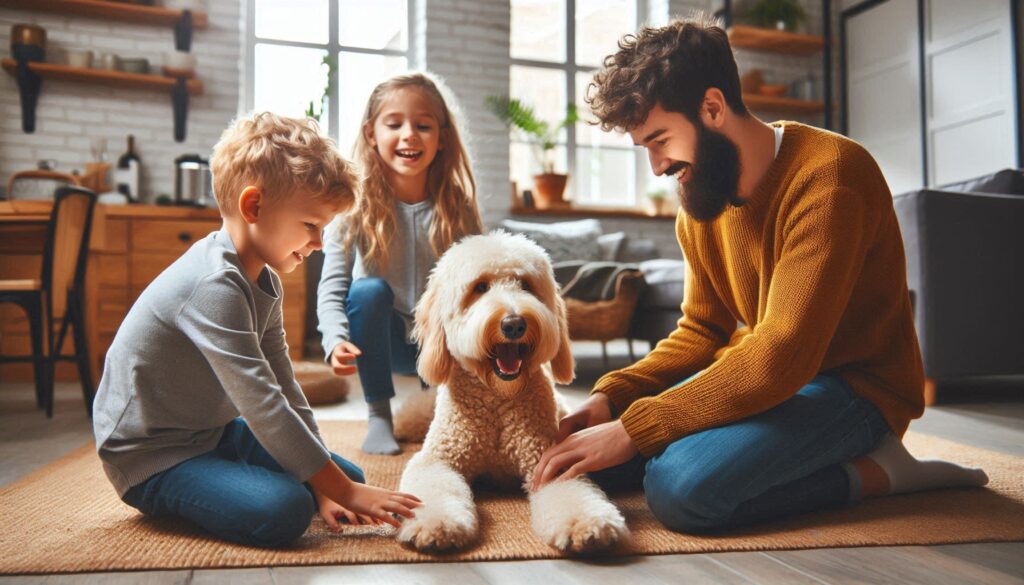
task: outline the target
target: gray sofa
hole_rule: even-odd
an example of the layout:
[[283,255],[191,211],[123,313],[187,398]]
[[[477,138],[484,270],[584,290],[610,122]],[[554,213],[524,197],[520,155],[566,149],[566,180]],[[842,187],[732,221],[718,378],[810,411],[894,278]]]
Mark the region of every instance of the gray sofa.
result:
[[985,177],[936,189],[924,189],[895,195],[894,204],[905,245],[909,285],[926,376],[936,385],[967,378],[1024,375],[1024,278],[1024,171],[1006,170]]
[[675,329],[682,314],[681,309],[685,263],[679,259],[660,258],[653,240],[629,237],[623,232],[603,234],[599,220],[594,219],[542,224],[511,220],[502,221],[501,227],[514,233],[522,233],[535,240],[548,251],[555,266],[556,276],[564,286],[572,277],[582,261],[616,262],[636,265],[644,276],[645,285],[642,289],[629,330],[629,338],[646,340],[652,347]]

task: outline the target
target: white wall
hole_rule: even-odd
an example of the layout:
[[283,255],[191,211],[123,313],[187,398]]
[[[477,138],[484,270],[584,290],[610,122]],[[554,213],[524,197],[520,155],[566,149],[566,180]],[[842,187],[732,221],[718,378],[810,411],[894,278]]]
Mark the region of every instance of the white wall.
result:
[[493,228],[507,214],[511,201],[511,189],[509,181],[509,133],[505,126],[485,108],[485,98],[490,95],[506,95],[509,87],[509,36],[510,8],[507,0],[482,0],[471,2],[452,0],[420,0],[417,4],[417,24],[416,53],[421,65],[443,77],[460,102],[462,113],[460,129],[467,137],[485,225]]
[[[192,48],[198,59],[197,76],[204,80],[205,94],[191,99],[186,142],[176,143],[173,137],[173,118],[170,94],[156,91],[114,89],[67,81],[44,80],[37,110],[36,132],[26,135],[21,129],[21,110],[17,85],[11,76],[0,73],[0,106],[4,114],[0,124],[0,180],[5,186],[12,173],[33,168],[39,159],[56,159],[58,171],[71,172],[91,160],[90,142],[93,137],[107,138],[107,162],[113,162],[126,148],[125,136],[131,132],[136,138],[136,148],[144,163],[142,195],[173,194],[173,159],[186,152],[208,153],[238,109],[241,65],[241,6],[240,2],[208,1],[209,28],[195,31]],[[86,49],[149,59],[152,66],[159,67],[161,54],[174,48],[172,27],[134,25],[124,22],[0,8],[0,46],[5,57],[9,56],[10,28],[15,23],[35,23],[47,29],[48,47]]]

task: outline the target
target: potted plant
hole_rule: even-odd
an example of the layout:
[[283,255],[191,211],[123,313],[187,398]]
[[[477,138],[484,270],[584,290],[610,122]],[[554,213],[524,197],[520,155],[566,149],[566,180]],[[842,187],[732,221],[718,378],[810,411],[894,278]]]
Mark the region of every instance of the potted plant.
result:
[[650,214],[654,216],[659,216],[665,213],[668,201],[667,200],[668,191],[663,188],[657,189],[647,193]]
[[800,24],[806,20],[806,13],[797,0],[756,0],[742,15],[743,19],[752,25],[764,28],[774,28],[779,30],[794,31]]
[[488,96],[486,100],[487,107],[508,127],[517,129],[529,144],[535,159],[542,172],[534,176],[535,196],[536,208],[546,209],[565,201],[563,197],[568,175],[554,172],[553,151],[558,144],[558,135],[560,130],[580,120],[575,104],[568,103],[564,119],[554,125],[539,119],[532,107],[516,99],[505,96]]

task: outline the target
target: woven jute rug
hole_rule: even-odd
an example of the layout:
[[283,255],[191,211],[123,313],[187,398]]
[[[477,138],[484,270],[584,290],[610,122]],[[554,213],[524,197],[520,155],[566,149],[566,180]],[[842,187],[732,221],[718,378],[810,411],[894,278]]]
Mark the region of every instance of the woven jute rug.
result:
[[[147,518],[120,502],[104,476],[92,445],[85,446],[0,491],[0,574],[56,573],[154,569],[210,568],[399,562],[464,561],[558,558],[561,554],[538,541],[531,532],[526,497],[512,493],[486,492],[477,494],[482,538],[471,550],[434,557],[401,547],[388,532],[390,528],[348,527],[340,534],[330,533],[318,517],[296,547],[276,552],[218,542],[182,520]],[[640,492],[615,498],[632,532],[631,539],[605,555],[624,555],[796,549],[888,545],[913,545],[1024,540],[1024,460],[911,432],[906,439],[909,450],[919,457],[937,457],[985,469],[992,480],[987,488],[948,490],[876,499],[852,507],[776,522],[712,537],[687,536],[667,531],[652,517]],[[415,449],[408,446],[403,457],[365,456],[358,449],[366,424],[358,422],[324,422],[322,432],[331,448],[361,466],[372,484],[396,488],[404,464]]]

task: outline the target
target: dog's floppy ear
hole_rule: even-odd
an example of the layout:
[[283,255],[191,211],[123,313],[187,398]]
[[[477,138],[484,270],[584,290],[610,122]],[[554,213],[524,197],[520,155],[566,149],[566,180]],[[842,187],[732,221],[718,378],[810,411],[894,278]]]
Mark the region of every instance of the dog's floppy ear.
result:
[[412,335],[421,348],[417,360],[417,370],[419,374],[427,383],[435,386],[446,382],[454,365],[454,360],[448,350],[443,326],[437,314],[437,288],[432,275],[425,292],[417,304],[415,314],[415,325]]
[[559,345],[557,353],[551,362],[551,369],[554,380],[560,384],[570,384],[574,378],[575,363],[571,351],[571,345],[565,304],[560,294],[555,292],[555,304],[558,315],[559,329]]

